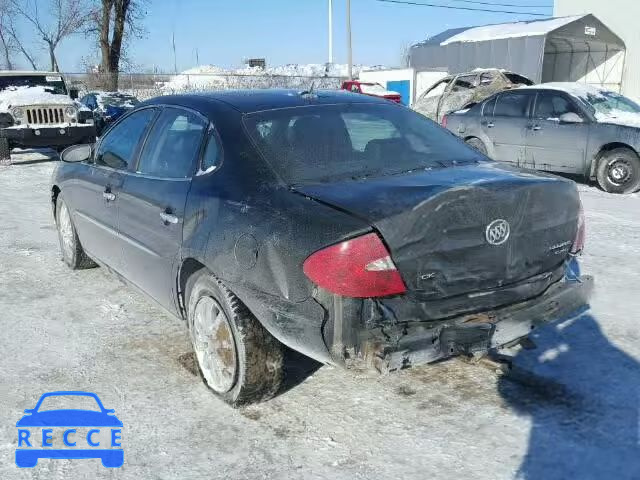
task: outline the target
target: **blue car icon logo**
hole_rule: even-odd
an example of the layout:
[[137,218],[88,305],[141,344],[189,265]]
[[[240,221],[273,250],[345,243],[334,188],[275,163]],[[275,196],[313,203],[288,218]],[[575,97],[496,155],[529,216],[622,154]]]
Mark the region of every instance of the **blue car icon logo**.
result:
[[[121,440],[123,423],[114,415],[114,410],[105,408],[96,394],[82,391],[59,391],[46,393],[41,396],[34,408],[25,410],[25,415],[15,424],[18,428],[18,444],[15,457],[16,465],[23,468],[35,467],[40,458],[61,459],[77,459],[100,458],[104,467],[117,468],[123,465],[124,458]],[[60,408],[56,409],[47,408],[51,403],[78,402],[89,405],[91,409]]]

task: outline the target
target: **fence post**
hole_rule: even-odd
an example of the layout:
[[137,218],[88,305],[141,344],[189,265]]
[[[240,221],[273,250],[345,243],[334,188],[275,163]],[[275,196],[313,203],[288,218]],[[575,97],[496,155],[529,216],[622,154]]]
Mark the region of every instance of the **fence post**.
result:
[[133,95],[134,89],[133,79],[133,75],[131,72],[130,75],[130,87]]

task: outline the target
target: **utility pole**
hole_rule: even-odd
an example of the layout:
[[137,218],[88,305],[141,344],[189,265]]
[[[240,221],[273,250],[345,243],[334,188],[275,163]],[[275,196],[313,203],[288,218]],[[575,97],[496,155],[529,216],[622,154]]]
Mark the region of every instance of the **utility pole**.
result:
[[329,41],[328,47],[329,57],[328,61],[331,65],[333,62],[333,39],[332,16],[332,0],[328,0],[328,43]]
[[175,38],[175,32],[172,32],[172,46],[174,61],[174,73],[177,74],[177,59],[176,55]]
[[346,0],[347,10],[347,14],[346,16],[347,20],[347,41],[348,63],[348,79],[353,81],[352,66],[352,46],[351,23],[351,0]]

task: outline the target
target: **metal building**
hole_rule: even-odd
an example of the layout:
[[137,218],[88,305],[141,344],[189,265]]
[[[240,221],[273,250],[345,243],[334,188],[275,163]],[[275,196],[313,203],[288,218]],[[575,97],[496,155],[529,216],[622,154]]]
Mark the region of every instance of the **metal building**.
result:
[[588,14],[521,22],[507,23],[447,30],[425,41],[412,46],[409,53],[410,66],[418,70],[437,68],[445,68],[451,73],[459,73],[479,68],[503,68],[526,76],[535,82],[574,81],[601,85],[620,92],[625,65],[625,46],[624,41],[593,15]]
[[609,1],[595,0],[555,0],[554,15],[573,15],[590,13],[596,16],[624,40],[626,47],[626,58],[622,84],[622,93],[640,101],[640,29],[637,22],[640,17],[640,0],[613,0]]

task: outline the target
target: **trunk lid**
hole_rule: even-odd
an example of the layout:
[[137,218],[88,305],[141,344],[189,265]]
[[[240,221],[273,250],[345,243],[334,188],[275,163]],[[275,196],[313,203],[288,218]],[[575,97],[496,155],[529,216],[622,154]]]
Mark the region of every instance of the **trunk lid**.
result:
[[369,179],[297,186],[296,191],[367,221],[381,234],[410,292],[426,300],[485,291],[510,285],[539,274],[553,271],[565,260],[576,233],[579,210],[579,195],[573,182],[546,174],[522,170],[492,162]]

